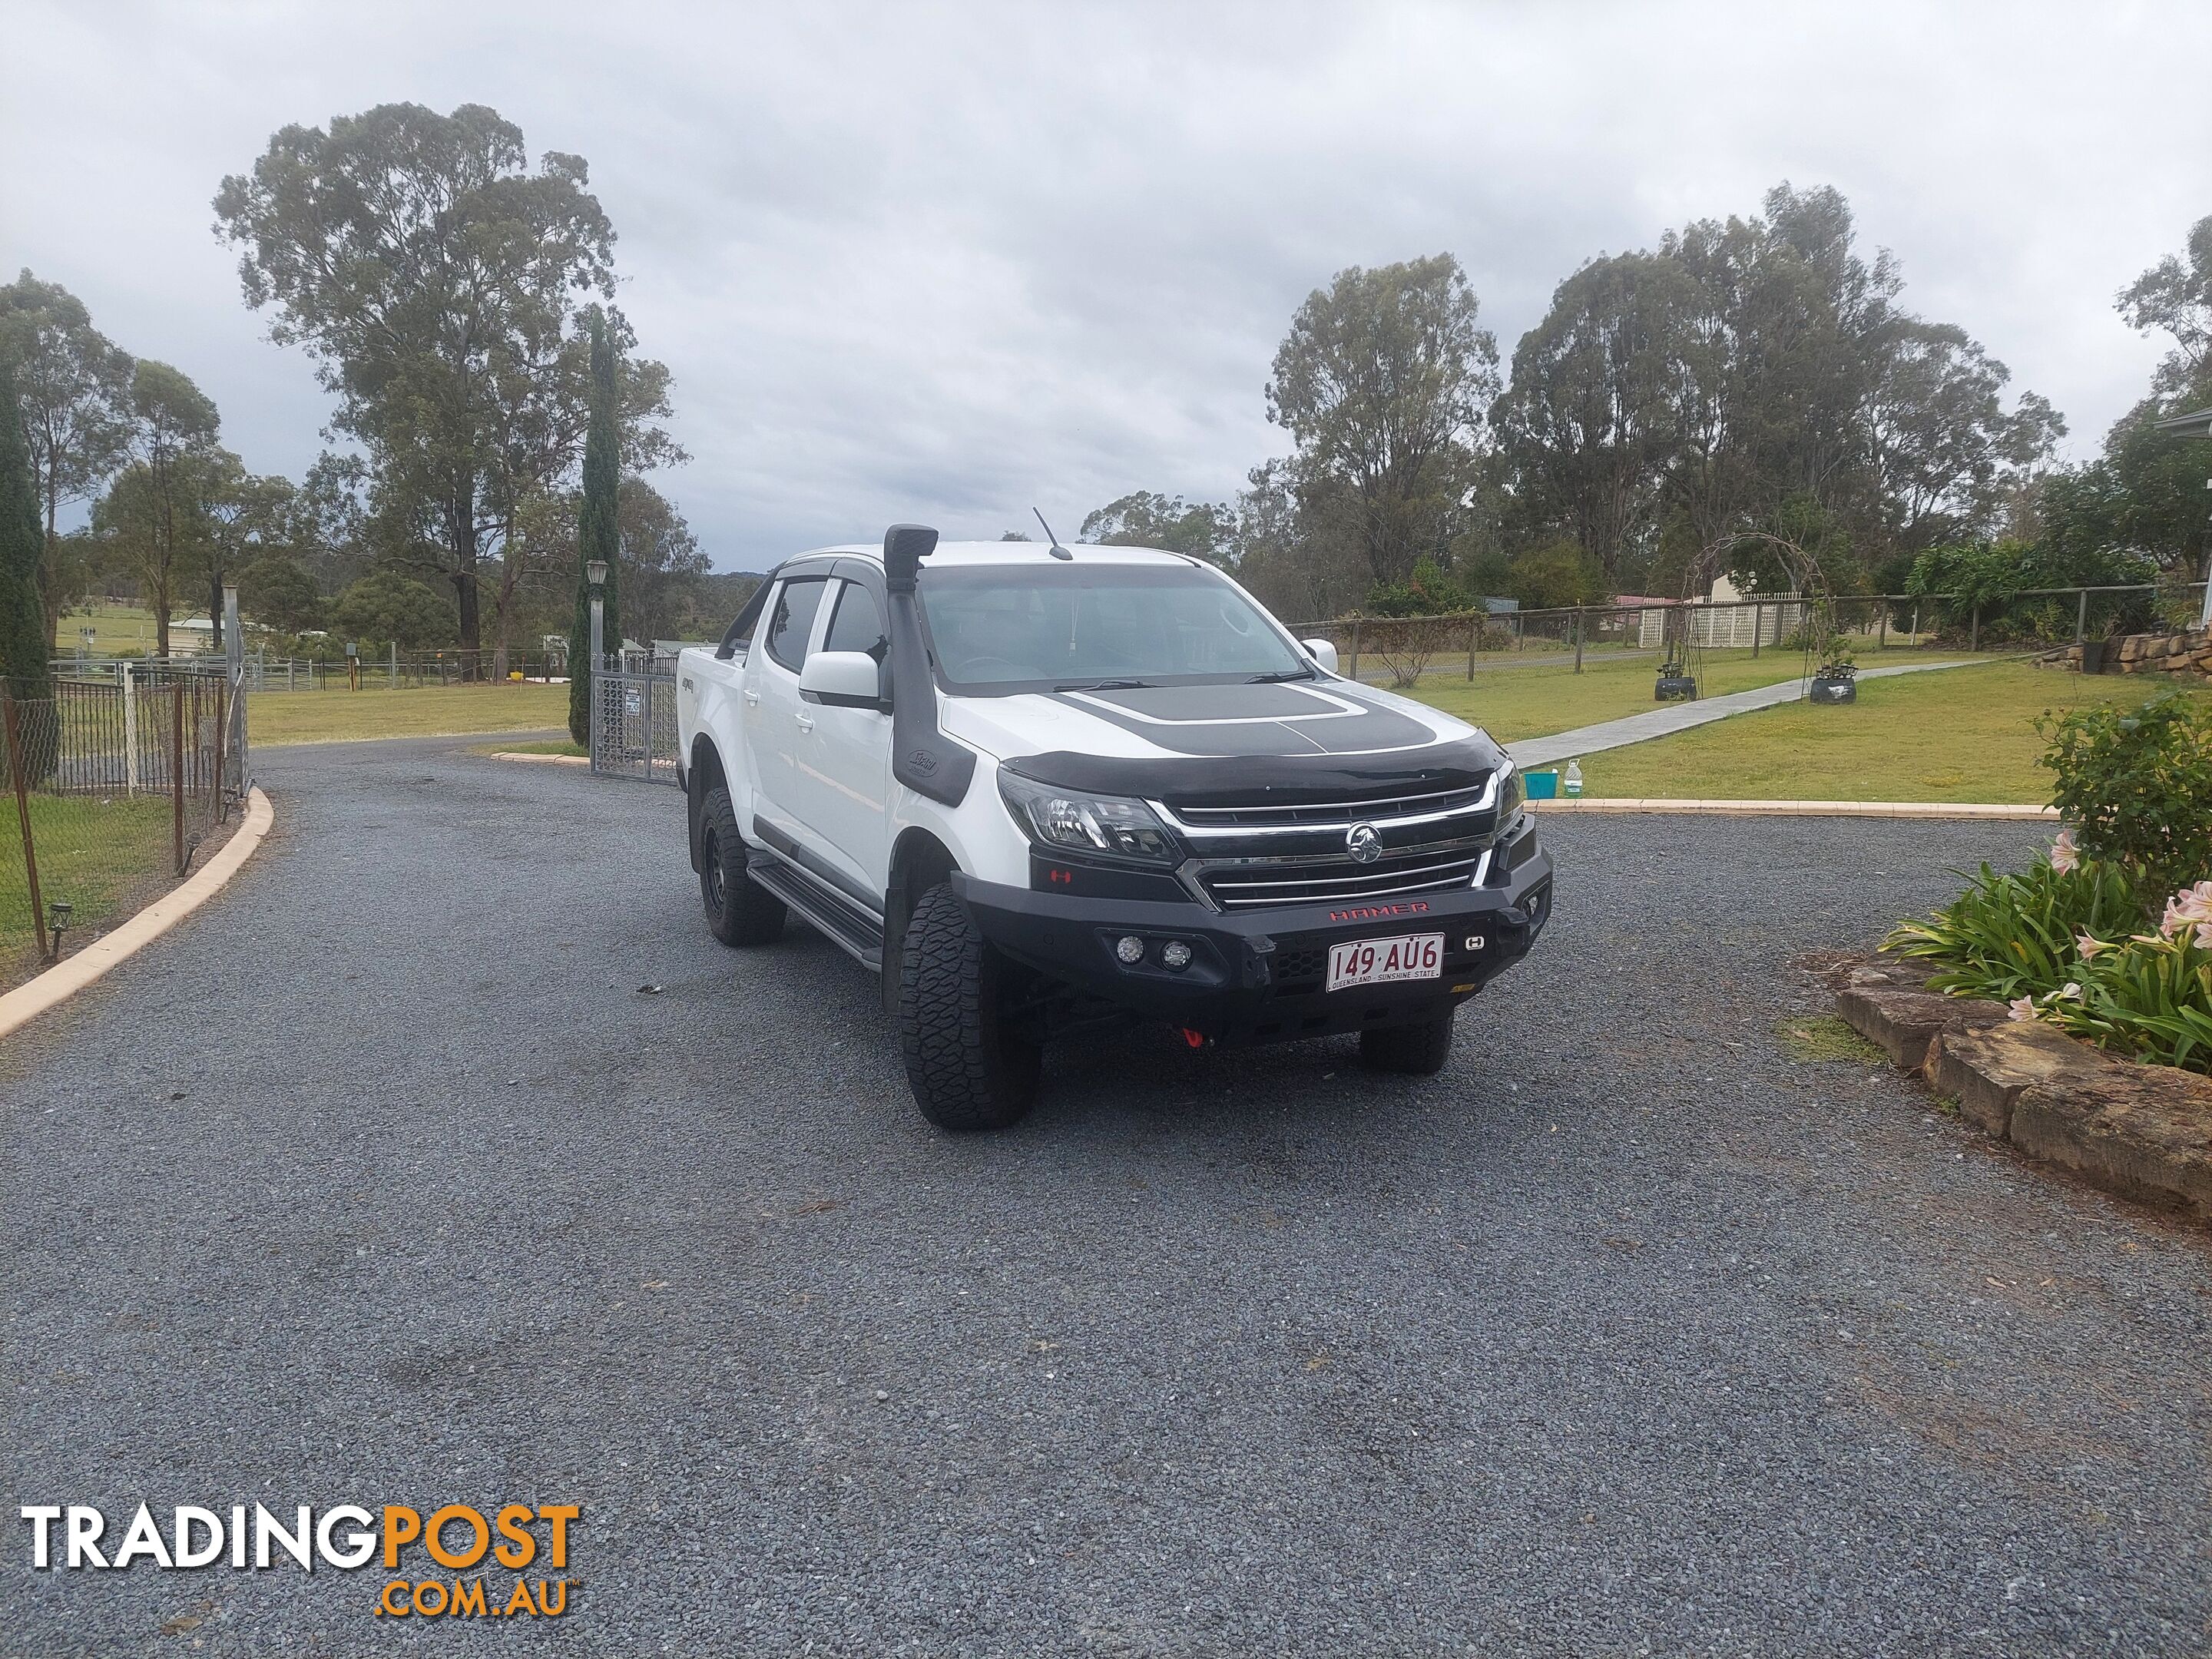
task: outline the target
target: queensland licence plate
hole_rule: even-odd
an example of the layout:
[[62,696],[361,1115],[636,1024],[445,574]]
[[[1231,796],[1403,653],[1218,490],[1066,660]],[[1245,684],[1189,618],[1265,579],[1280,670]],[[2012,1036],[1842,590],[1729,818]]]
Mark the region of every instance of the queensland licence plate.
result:
[[1432,933],[1335,944],[1331,947],[1326,989],[1331,991],[1375,983],[1439,978],[1441,974],[1443,934]]

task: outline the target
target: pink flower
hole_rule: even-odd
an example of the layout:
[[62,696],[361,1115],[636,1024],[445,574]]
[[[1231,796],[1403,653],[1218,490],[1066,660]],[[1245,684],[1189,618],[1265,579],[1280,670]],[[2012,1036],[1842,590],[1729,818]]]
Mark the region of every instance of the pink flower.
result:
[[2112,947],[2106,942],[2100,940],[2085,932],[2076,936],[2075,942],[2078,954],[2084,962],[2091,960],[2098,954]]
[[2038,1018],[2033,997],[2023,996],[2008,1002],[2009,1018],[2014,1021],[2033,1021]]
[[2049,855],[2051,868],[2062,873],[2070,872],[2078,867],[2080,860],[2080,853],[2069,830],[2062,828],[2055,841]]
[[2179,890],[2166,903],[2160,927],[2161,936],[2173,938],[2191,927],[2212,924],[2212,881],[2204,881]]

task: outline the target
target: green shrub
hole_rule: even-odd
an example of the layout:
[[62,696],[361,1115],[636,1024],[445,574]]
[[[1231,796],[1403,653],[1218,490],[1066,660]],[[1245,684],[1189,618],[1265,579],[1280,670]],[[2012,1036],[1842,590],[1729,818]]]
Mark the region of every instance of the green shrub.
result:
[[2114,864],[2073,861],[2062,840],[2059,868],[2045,862],[2017,874],[1999,874],[1984,862],[1960,896],[1923,921],[1901,922],[1883,942],[1885,951],[1937,963],[1938,970],[1928,982],[1936,990],[2006,1000],[2055,990],[2078,975],[2078,939],[2122,936],[2142,925],[2143,902],[2125,869]]
[[2133,709],[2116,705],[2091,705],[2039,718],[2037,729],[2049,744],[2041,761],[2057,780],[2052,798],[2086,860],[2124,866],[2140,893],[2160,896],[2212,875],[2212,702],[2170,690]]

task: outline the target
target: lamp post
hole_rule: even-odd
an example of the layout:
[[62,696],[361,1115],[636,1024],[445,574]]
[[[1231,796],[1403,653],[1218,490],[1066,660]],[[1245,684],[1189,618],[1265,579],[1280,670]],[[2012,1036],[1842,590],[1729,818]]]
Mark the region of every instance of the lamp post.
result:
[[[601,698],[597,678],[603,665],[605,616],[604,589],[609,566],[604,559],[591,559],[585,565],[589,592],[589,654],[586,664],[588,706],[588,736],[591,769],[597,771],[601,746],[599,729]],[[569,668],[572,677],[576,673],[576,665],[572,662]]]

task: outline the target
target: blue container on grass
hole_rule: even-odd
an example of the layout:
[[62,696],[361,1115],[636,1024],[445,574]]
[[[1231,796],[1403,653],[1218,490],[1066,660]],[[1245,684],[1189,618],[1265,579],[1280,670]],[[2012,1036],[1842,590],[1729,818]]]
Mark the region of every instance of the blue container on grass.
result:
[[1555,769],[1525,773],[1523,778],[1526,797],[1533,800],[1553,799],[1558,798],[1559,775]]

